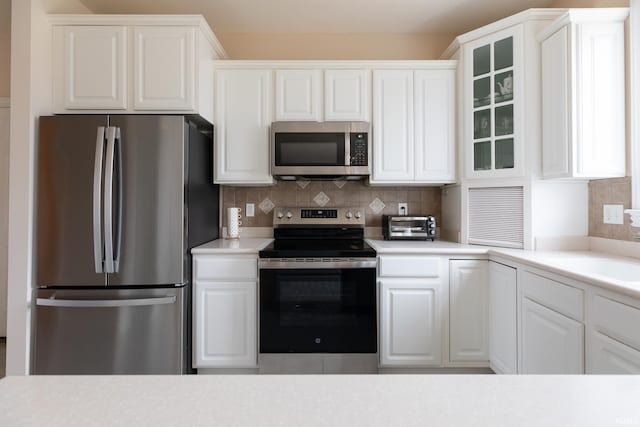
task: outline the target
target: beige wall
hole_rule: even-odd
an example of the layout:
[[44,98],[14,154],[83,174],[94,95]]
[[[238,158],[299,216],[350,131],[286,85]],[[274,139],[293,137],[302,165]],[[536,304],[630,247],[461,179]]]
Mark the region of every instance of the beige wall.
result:
[[550,5],[550,7],[561,8],[584,7],[629,7],[629,0],[557,0]]
[[454,34],[437,35],[421,34],[320,34],[313,33],[295,34],[249,33],[216,33],[217,36],[231,59],[308,60],[400,60],[423,59],[437,59],[454,38]]
[[11,18],[11,0],[0,0],[0,98],[6,97],[10,97],[10,38],[11,30],[10,26]]

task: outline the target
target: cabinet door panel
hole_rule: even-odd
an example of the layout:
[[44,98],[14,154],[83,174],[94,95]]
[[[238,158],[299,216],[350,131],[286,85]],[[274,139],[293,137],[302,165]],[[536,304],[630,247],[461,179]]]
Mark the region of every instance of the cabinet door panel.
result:
[[487,361],[489,357],[489,317],[488,260],[451,260],[450,265],[450,361]]
[[532,301],[527,298],[523,298],[522,309],[522,374],[584,374],[584,325]]
[[299,120],[310,121],[320,121],[321,101],[321,72],[318,70],[277,70],[276,74],[275,95],[276,93],[275,103],[276,107],[275,120],[280,121],[295,121]]
[[567,176],[570,172],[570,162],[569,115],[568,92],[569,76],[568,72],[569,60],[567,48],[568,44],[567,28],[563,28],[541,44],[542,60],[542,100],[544,107],[542,111],[543,176],[548,177],[560,177]]
[[373,181],[412,181],[414,177],[414,104],[413,71],[405,70],[375,70],[374,78],[373,157]]
[[369,70],[325,70],[325,95],[324,99],[325,103],[325,120],[330,121],[371,121],[370,105],[371,101],[371,74]]
[[381,355],[381,366],[418,366],[439,365],[441,361],[441,306],[440,283],[436,280],[411,281],[399,279],[389,279],[381,282],[381,323],[380,327]]
[[516,298],[516,288],[517,282],[516,269],[494,262],[490,262],[489,269],[489,330],[490,344],[489,351],[491,368],[498,374],[517,374],[517,346],[516,311],[517,307]]
[[271,184],[273,181],[270,172],[269,131],[272,115],[272,72],[268,70],[217,70],[216,75],[215,114],[216,119],[215,162],[215,183]]
[[134,46],[134,109],[139,110],[195,110],[194,80],[195,66],[195,54],[194,29],[190,27],[140,27],[133,30]]
[[196,367],[257,367],[256,282],[217,282],[215,283],[196,283],[195,302],[196,335],[194,345],[196,353]]
[[64,109],[126,109],[126,28],[119,26],[69,26],[64,28]]
[[416,71],[414,80],[415,90],[415,178],[416,182],[453,182],[455,178],[455,70],[424,70]]
[[591,335],[590,352],[587,356],[587,374],[640,374],[640,352],[634,349],[608,337],[598,332],[594,331]]

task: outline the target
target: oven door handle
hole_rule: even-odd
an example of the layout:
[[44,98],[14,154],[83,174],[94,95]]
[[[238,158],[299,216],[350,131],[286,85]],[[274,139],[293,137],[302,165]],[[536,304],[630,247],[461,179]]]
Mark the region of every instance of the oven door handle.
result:
[[334,258],[322,259],[302,258],[298,259],[294,258],[264,258],[259,260],[258,265],[259,269],[353,269],[376,268],[377,264],[376,258],[359,258],[361,259],[351,258],[342,259]]

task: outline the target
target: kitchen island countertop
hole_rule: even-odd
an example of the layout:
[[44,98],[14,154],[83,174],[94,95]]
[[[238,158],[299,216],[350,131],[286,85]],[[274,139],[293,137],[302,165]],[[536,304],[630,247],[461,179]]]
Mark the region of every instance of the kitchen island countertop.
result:
[[640,425],[640,376],[527,376],[459,375],[218,375],[214,376],[48,376],[8,377],[0,380],[0,425],[55,426],[133,425],[140,426],[211,426],[215,425],[254,426],[296,425],[314,426],[593,426]]

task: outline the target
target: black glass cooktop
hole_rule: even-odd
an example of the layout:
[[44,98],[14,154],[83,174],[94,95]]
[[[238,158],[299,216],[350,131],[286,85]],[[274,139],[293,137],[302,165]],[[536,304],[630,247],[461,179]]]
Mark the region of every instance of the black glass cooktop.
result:
[[259,258],[303,258],[322,257],[326,258],[339,257],[375,257],[377,252],[362,239],[349,240],[345,239],[284,239],[282,240],[276,240],[259,252]]

